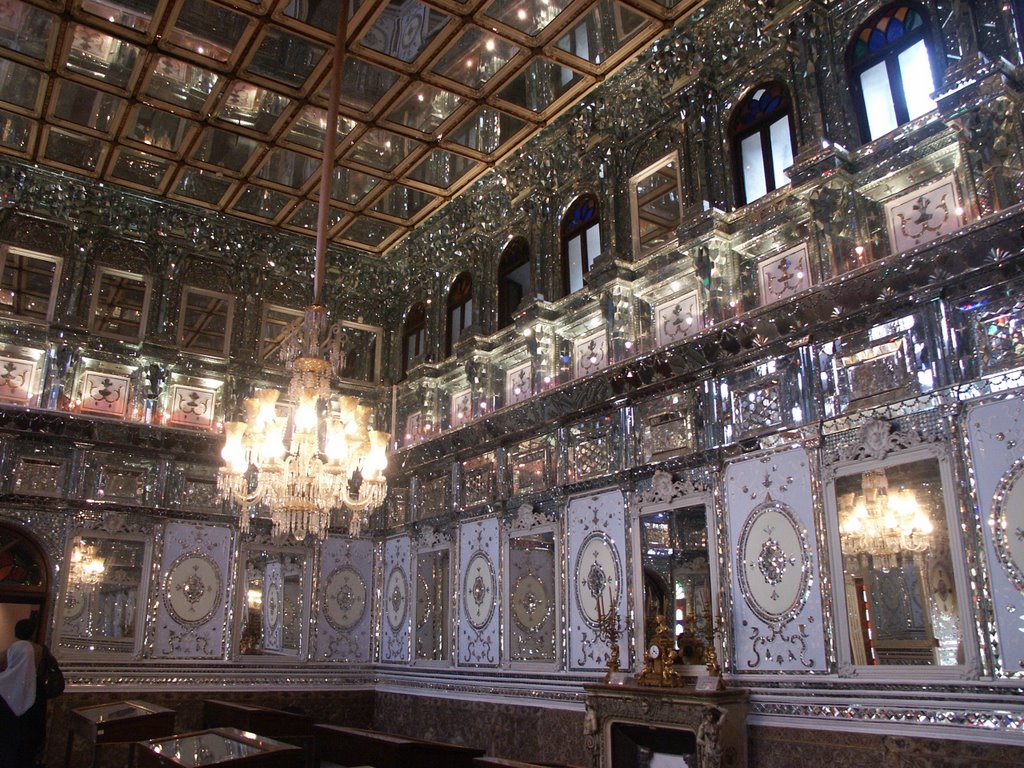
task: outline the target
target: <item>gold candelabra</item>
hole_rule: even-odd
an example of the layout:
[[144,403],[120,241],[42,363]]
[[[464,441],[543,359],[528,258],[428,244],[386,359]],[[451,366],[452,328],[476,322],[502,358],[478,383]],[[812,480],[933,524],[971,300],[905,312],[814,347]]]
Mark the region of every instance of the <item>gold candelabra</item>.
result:
[[612,682],[619,672],[620,653],[619,646],[620,633],[618,623],[617,612],[611,585],[609,585],[609,609],[605,612],[603,602],[603,596],[599,593],[597,597],[596,604],[598,619],[596,628],[599,635],[608,642],[610,650],[606,674],[604,680],[605,684]]

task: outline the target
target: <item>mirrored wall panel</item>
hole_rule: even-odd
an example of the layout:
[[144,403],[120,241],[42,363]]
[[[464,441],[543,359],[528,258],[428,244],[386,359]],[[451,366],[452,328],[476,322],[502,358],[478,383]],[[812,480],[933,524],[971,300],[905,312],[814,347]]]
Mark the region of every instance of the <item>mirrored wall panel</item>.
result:
[[712,618],[712,588],[708,552],[708,536],[705,505],[700,504],[670,510],[654,512],[640,517],[640,534],[645,645],[653,641],[659,617],[664,617],[665,623],[676,638],[677,662],[683,664],[705,664],[705,651],[711,638]]
[[149,544],[140,538],[120,538],[84,533],[73,538],[66,556],[68,565],[60,607],[59,643],[62,649],[92,653],[134,654],[141,646],[142,623],[147,595]]
[[449,622],[450,612],[450,555],[448,549],[420,553],[417,557],[415,648],[415,658],[430,661],[445,661],[449,658],[450,640]]
[[939,461],[932,458],[862,471],[836,478],[835,487],[842,555],[843,581],[852,660],[855,665],[913,665],[952,666],[964,663],[963,629],[961,625],[953,561]]
[[293,550],[252,547],[243,551],[241,605],[239,609],[240,627],[238,650],[241,655],[266,655],[301,656],[304,651],[308,621],[309,570],[307,553]]

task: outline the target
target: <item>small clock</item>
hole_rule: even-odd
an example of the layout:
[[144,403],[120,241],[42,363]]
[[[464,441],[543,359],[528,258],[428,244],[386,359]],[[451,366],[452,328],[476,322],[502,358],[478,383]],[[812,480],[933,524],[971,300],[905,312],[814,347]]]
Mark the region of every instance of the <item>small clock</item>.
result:
[[675,670],[674,665],[677,654],[674,644],[674,638],[670,635],[665,616],[659,614],[656,618],[656,629],[644,655],[644,667],[636,677],[637,685],[654,686],[679,686],[683,684],[683,680]]
[[656,643],[652,643],[648,650],[648,656],[652,659],[658,659],[661,654],[661,650],[660,646]]

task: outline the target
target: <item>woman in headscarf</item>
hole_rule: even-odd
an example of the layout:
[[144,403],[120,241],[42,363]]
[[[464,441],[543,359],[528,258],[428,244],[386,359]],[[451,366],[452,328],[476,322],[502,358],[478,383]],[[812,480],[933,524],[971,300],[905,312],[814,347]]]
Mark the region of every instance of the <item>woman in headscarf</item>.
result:
[[0,768],[31,768],[35,765],[38,752],[42,746],[45,732],[46,698],[38,694],[37,677],[43,654],[43,647],[29,640],[34,632],[32,620],[22,620],[15,625],[15,635],[18,639],[0,655]]

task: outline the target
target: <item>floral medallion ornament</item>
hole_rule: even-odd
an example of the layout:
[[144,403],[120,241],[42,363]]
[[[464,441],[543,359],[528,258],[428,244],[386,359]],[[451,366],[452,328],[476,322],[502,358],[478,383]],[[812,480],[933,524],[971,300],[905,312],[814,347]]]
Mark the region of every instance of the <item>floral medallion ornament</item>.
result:
[[401,567],[396,566],[391,571],[386,582],[385,593],[385,610],[388,623],[391,629],[396,632],[400,630],[405,620],[407,605],[407,593],[408,589],[405,574]]
[[209,621],[219,604],[222,582],[217,564],[203,554],[194,552],[181,555],[170,567],[165,578],[163,599],[166,609],[172,618],[181,625],[190,628],[199,626]]
[[782,625],[798,615],[806,602],[810,583],[810,552],[805,536],[792,509],[783,503],[769,499],[751,511],[743,527],[738,544],[740,588],[747,603],[758,618],[775,627]]
[[494,613],[496,601],[495,576],[493,567],[486,553],[477,550],[471,557],[466,567],[463,582],[463,605],[468,622],[475,630],[481,630],[488,626]]
[[362,577],[350,566],[343,566],[336,569],[327,577],[324,591],[323,601],[325,617],[330,625],[339,632],[350,631],[358,625],[365,615],[368,602],[368,590]]
[[510,602],[513,620],[524,633],[530,634],[537,631],[544,623],[552,609],[552,603],[549,597],[547,589],[542,581],[533,573],[526,573],[518,580],[512,590]]
[[1018,459],[1000,481],[994,493],[991,522],[993,529],[996,553],[1009,579],[1019,590],[1024,591],[1024,481],[1024,459]]
[[618,555],[612,543],[603,532],[593,532],[586,539],[580,549],[576,560],[575,579],[577,602],[581,616],[592,627],[596,627],[601,619],[601,615],[610,610],[617,604],[621,579],[621,568]]

